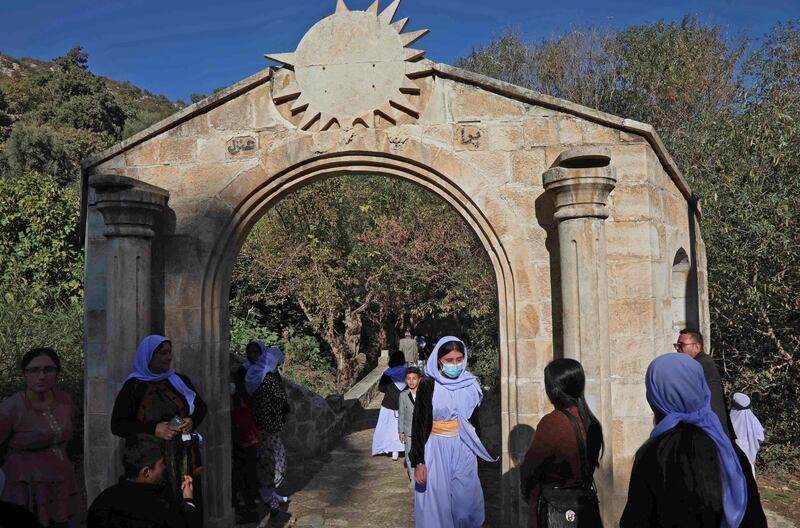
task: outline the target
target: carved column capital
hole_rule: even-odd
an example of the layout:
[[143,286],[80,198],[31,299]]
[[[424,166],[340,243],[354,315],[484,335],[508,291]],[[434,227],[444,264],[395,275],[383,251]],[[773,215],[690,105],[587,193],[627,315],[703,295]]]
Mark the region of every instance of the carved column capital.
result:
[[108,237],[127,237],[150,238],[154,237],[154,227],[159,217],[163,212],[170,194],[165,190],[159,188],[128,177],[115,175],[98,175],[89,178],[89,186],[94,190],[94,200],[92,204],[101,212],[106,226],[104,234]]
[[554,218],[559,221],[576,218],[608,218],[609,214],[608,206],[608,199],[616,184],[614,167],[606,166],[604,167],[578,168],[556,167],[550,169],[543,174],[543,181],[545,189],[553,192],[555,200],[555,209]]

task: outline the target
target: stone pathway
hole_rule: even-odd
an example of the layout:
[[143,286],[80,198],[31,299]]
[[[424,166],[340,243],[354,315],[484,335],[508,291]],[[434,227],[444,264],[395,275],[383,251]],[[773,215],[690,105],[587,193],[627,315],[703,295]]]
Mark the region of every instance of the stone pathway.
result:
[[[291,493],[291,503],[276,517],[260,525],[266,527],[346,527],[351,528],[414,527],[413,495],[403,463],[403,456],[395,463],[387,456],[371,457],[371,441],[381,401],[378,397],[351,426],[350,430],[335,449],[326,456],[308,461],[301,467],[296,463],[288,469],[287,481],[280,489],[280,493]],[[499,477],[496,485],[489,485],[492,491],[487,490],[487,500],[499,485]]]

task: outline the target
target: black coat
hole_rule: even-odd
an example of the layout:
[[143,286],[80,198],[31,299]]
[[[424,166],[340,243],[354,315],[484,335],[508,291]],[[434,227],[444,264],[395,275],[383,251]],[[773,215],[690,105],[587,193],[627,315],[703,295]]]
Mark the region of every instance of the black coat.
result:
[[118,484],[103,491],[93,502],[88,512],[86,528],[198,528],[202,526],[202,513],[189,502],[169,503],[163,499],[161,491],[153,485],[133,482],[122,478]]
[[[668,431],[648,441],[637,451],[630,480],[627,502],[620,523],[620,528],[700,528],[720,526],[722,515],[722,489],[718,450],[713,440],[696,426],[680,423]],[[740,528],[767,528],[766,519],[761,505],[759,493],[749,464],[743,452],[733,443],[747,483],[748,503]]]
[[700,352],[695,358],[703,368],[705,378],[711,393],[711,407],[713,411],[718,417],[726,434],[731,438],[734,438],[733,431],[726,403],[721,377],[714,361],[711,357],[703,352]]
[[[423,377],[418,386],[416,397],[414,403],[414,408],[412,422],[412,440],[408,463],[413,467],[419,464],[425,464],[424,454],[426,445],[432,430],[433,418],[433,396],[436,381],[430,377]],[[468,419],[480,437],[479,404]]]
[[[173,415],[165,415],[159,420],[153,420],[142,422],[138,421],[136,417],[141,403],[147,390],[148,382],[137,379],[129,379],[122,387],[115,401],[111,419],[111,433],[122,438],[138,434],[145,434],[154,435],[157,424],[162,421],[169,421]],[[207,406],[188,377],[181,374],[178,374],[186,386],[196,394],[194,403],[195,409],[191,416],[195,430],[200,426],[207,413]],[[183,396],[176,389],[177,393],[188,409],[188,404]]]
[[378,387],[380,391],[384,393],[384,395],[381,406],[394,411],[399,411],[399,396],[402,389],[398,389],[393,380],[385,374],[383,374],[379,381]]

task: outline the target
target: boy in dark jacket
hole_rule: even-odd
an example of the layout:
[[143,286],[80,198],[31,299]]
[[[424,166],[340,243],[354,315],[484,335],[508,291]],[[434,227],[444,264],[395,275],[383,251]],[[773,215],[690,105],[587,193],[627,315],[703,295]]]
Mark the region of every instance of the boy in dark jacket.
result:
[[160,441],[148,435],[139,435],[128,440],[123,453],[123,463],[125,474],[117,484],[103,491],[94,501],[89,509],[87,521],[88,528],[198,528],[202,526],[202,515],[192,502],[193,494],[192,478],[188,475],[183,477],[182,487],[183,501],[179,504],[169,503],[164,497],[164,459]]

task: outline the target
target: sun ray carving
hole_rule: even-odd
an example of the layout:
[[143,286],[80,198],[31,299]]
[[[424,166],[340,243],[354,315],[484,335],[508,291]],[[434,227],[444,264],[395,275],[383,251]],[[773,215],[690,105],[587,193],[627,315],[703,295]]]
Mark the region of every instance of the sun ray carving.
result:
[[335,12],[310,28],[294,52],[265,54],[267,58],[282,64],[291,78],[279,88],[274,88],[273,99],[276,105],[288,104],[292,115],[299,116],[298,127],[303,130],[323,130],[352,126],[372,126],[377,116],[395,125],[402,115],[419,118],[421,89],[413,80],[430,70],[422,60],[425,51],[409,47],[430,32],[426,29],[403,33],[409,18],[393,21],[402,0],[394,0],[381,12],[379,0],[375,0],[365,11],[351,11],[343,0],[337,0]]

